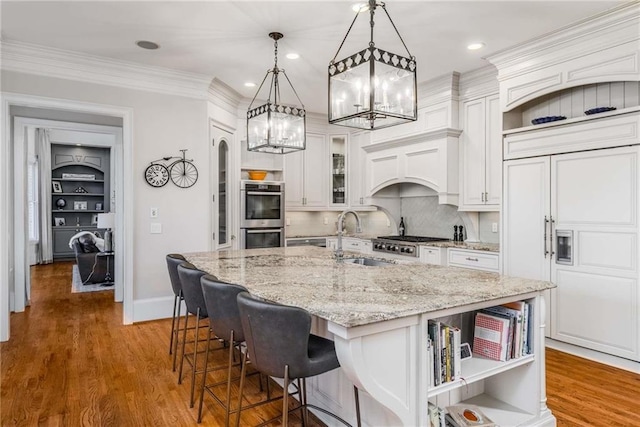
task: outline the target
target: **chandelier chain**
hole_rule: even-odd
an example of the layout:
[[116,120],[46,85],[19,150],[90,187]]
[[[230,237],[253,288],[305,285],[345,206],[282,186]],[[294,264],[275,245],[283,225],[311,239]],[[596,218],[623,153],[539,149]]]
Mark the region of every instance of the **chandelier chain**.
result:
[[407,52],[407,53],[411,59],[415,59],[415,58],[410,52],[398,30],[395,24],[391,18],[388,12],[384,3],[382,5],[382,9],[383,9],[397,34],[404,47]]

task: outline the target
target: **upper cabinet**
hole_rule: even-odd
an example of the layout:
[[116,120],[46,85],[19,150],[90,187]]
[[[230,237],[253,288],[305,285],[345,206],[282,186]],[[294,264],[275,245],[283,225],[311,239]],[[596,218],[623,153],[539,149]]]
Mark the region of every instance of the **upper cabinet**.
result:
[[348,165],[348,148],[346,135],[333,135],[329,137],[330,161],[330,178],[330,205],[337,206],[346,207],[348,203],[348,179],[352,178]]
[[327,164],[328,154],[326,136],[322,134],[307,133],[306,150],[290,153],[284,156],[285,203],[287,208],[317,210],[317,208],[326,208],[328,204],[328,186],[329,178],[327,174],[329,168]]
[[461,191],[462,201],[459,206],[459,210],[476,211],[496,211],[500,209],[501,186],[501,164],[502,160],[501,145],[502,138],[501,115],[498,94],[467,101],[462,104],[462,124],[463,132],[461,136]]
[[348,143],[348,165],[349,169],[348,190],[348,194],[350,205],[353,209],[363,208],[367,206],[368,200],[366,197],[364,179],[365,174],[364,165],[365,153],[362,147],[368,145],[371,136],[371,132],[361,131],[350,135],[350,139]]

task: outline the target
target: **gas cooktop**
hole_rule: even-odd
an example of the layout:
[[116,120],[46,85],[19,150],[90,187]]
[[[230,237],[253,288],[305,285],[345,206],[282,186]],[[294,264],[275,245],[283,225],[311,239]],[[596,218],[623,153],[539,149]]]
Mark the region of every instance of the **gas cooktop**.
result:
[[406,256],[417,257],[419,256],[419,244],[424,242],[447,241],[451,239],[437,237],[415,236],[382,236],[372,240],[374,251],[389,253]]

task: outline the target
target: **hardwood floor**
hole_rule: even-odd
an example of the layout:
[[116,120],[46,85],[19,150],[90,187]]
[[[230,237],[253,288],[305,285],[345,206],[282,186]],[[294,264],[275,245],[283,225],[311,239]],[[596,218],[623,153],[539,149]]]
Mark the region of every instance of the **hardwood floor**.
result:
[[[168,353],[170,319],[123,326],[121,305],[113,303],[113,292],[70,293],[72,263],[58,263],[33,268],[32,305],[25,312],[11,314],[11,341],[0,345],[1,382],[1,426],[183,426],[196,425],[197,409],[188,407],[190,381],[186,378],[181,386],[177,384],[177,374],[171,371],[171,358]],[[640,376],[553,350],[547,350],[547,384],[548,404],[561,426],[640,426]],[[280,413],[280,402],[242,413],[241,425],[255,425]],[[206,398],[203,426],[223,426],[224,410],[210,398]],[[255,383],[249,389],[249,399],[254,401],[262,396]],[[295,417],[291,425],[300,425]]]

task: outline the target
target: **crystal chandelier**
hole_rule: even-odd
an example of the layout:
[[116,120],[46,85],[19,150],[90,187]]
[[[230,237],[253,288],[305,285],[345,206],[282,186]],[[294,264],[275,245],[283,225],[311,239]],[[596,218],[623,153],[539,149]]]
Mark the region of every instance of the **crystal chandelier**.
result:
[[[277,62],[278,56],[278,40],[283,38],[283,33],[273,32],[268,35],[274,40],[275,52],[273,69],[268,70],[249,107],[247,114],[247,146],[249,151],[253,151],[282,154],[305,149],[306,145],[306,113],[304,107],[284,70],[279,68]],[[296,97],[300,106],[283,105],[281,101],[279,80],[280,75],[284,76]],[[271,75],[268,98],[265,104],[252,108],[267,78]]]
[[[368,0],[368,4],[362,7],[369,9],[371,30],[369,46],[362,50],[341,60],[335,61],[358,16],[358,11],[328,68],[329,82],[329,123],[339,125],[369,130],[374,130],[417,120],[417,98],[416,61],[409,51],[387,11],[384,3],[373,0]],[[407,56],[403,56],[380,49],[374,44],[374,14],[377,7],[382,8],[407,52]]]

